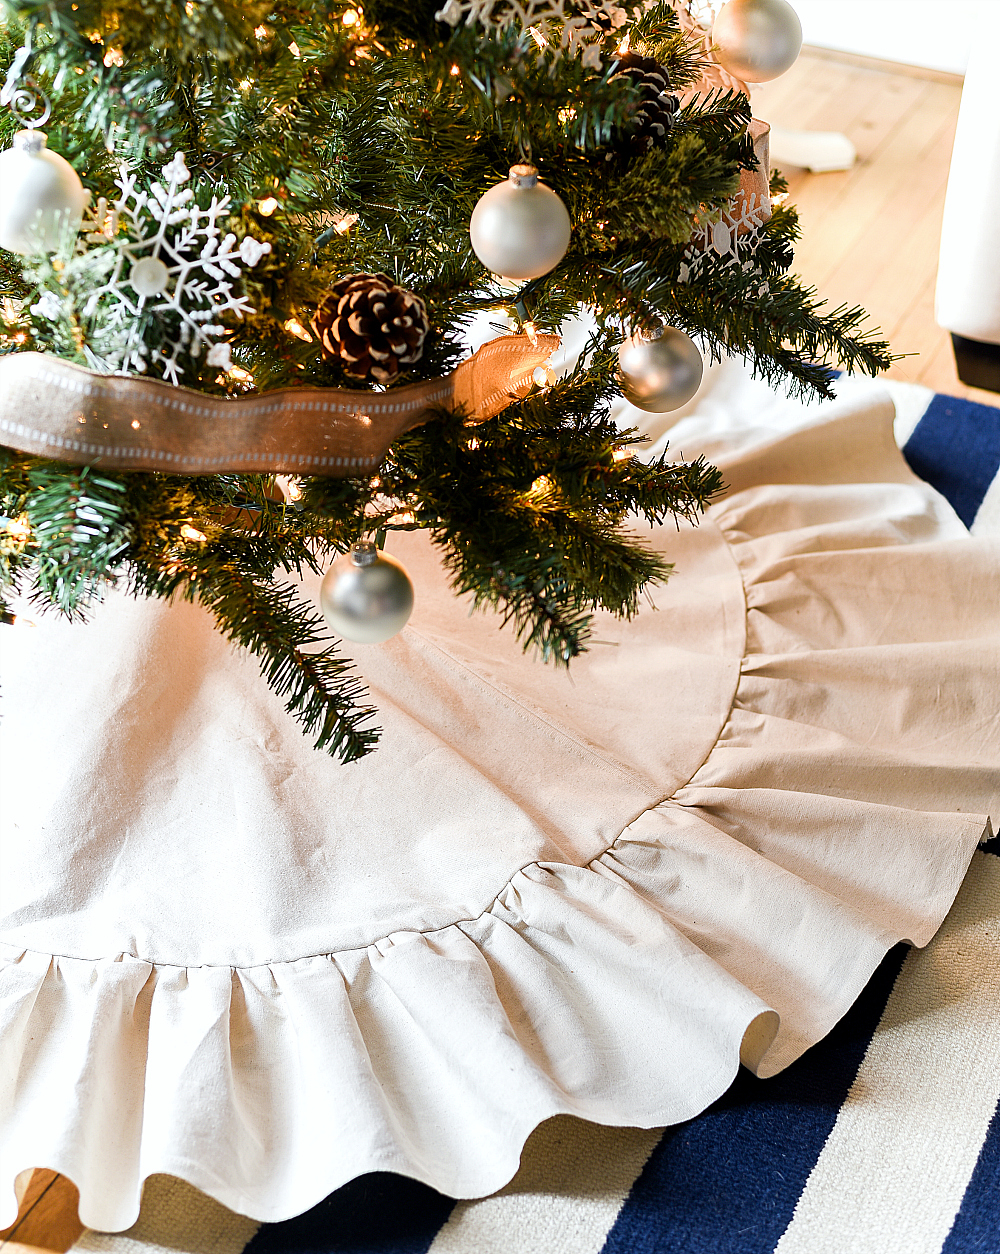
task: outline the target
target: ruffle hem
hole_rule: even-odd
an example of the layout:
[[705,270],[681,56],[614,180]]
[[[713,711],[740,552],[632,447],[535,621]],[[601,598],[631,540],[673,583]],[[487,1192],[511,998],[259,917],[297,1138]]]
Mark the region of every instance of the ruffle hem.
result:
[[[563,1112],[608,1125],[662,1126],[694,1117],[728,1088],[741,1060],[763,1077],[780,1071],[832,1028],[896,941],[926,945],[946,914],[997,803],[1000,556],[996,543],[969,538],[944,501],[909,473],[892,440],[892,407],[876,393],[806,414],[799,429],[752,439],[721,464],[731,489],[699,529],[656,533],[680,568],[661,598],[628,626],[602,619],[596,644],[569,682],[522,658],[486,616],[463,617],[421,536],[399,549],[418,585],[418,615],[400,639],[356,654],[386,720],[386,749],[346,769],[308,750],[247,659],[228,658],[197,607],[152,607],[110,598],[91,628],[40,627],[53,645],[11,645],[6,867],[0,1012],[3,1145],[0,1228],[14,1220],[13,1176],[27,1167],[53,1167],[77,1183],[83,1223],[114,1232],[134,1223],[145,1177],[168,1172],[259,1221],[285,1220],[366,1171],[397,1171],[459,1199],[490,1194],[515,1174],[523,1142],[542,1120]],[[329,842],[308,836],[317,803],[340,816]],[[171,652],[188,685],[157,669],[157,650]],[[237,708],[229,723],[197,722],[200,708]],[[117,676],[109,708],[86,706]],[[263,797],[245,771],[271,775]],[[164,842],[184,856],[158,863]]]

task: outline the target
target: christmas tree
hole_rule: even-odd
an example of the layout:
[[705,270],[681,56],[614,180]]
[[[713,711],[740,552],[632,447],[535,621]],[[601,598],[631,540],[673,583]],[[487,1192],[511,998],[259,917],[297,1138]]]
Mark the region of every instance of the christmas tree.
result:
[[[7,75],[2,143],[9,146],[27,105],[50,101],[46,143],[78,172],[90,197],[84,214],[48,232],[16,177],[3,179],[1,219],[24,221],[18,252],[0,250],[4,354],[42,353],[135,387],[144,378],[195,391],[210,408],[301,389],[400,398],[451,375],[468,355],[467,328],[484,317],[542,361],[563,321],[587,309],[594,330],[575,367],[559,375],[542,367],[485,412],[431,402],[375,456],[317,473],[223,468],[217,473],[111,468],[103,455],[65,460],[12,447],[0,450],[2,587],[78,617],[113,583],[137,595],[198,599],[229,639],[258,655],[262,672],[318,746],[348,761],[370,751],[379,736],[363,685],[315,607],[302,601],[293,576],[395,529],[427,529],[459,593],[498,611],[527,647],[563,665],[585,648],[594,608],[631,616],[646,585],[670,574],[629,523],[696,518],[722,484],[709,464],[635,458],[638,431],[621,431],[608,412],[622,385],[618,348],[628,336],[641,346],[663,326],[697,338],[707,354],[742,353],[765,379],[829,396],[833,363],[872,374],[889,365],[888,345],[861,331],[862,310],[827,310],[788,270],[798,227],[794,210],[746,190],[756,166],[748,95],[707,61],[707,41],[681,0],[620,5],[603,0],[450,0],[266,3],[219,0],[21,0],[7,4],[0,49]],[[483,263],[469,238],[473,210],[514,168],[521,172],[503,191],[550,189],[568,214],[569,241],[524,279]],[[495,223],[480,230],[479,251],[488,255]]]

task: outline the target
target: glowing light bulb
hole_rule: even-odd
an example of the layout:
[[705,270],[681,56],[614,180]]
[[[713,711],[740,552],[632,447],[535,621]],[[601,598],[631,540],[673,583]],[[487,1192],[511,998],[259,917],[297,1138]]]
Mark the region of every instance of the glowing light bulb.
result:
[[6,520],[6,529],[10,538],[17,543],[21,543],[26,541],[30,538],[31,532],[30,527],[27,521],[23,516],[18,518]]
[[284,329],[302,340],[306,342],[312,342],[312,336],[300,322],[294,318],[290,318],[284,324]]
[[274,196],[269,196],[259,201],[257,207],[259,212],[264,216],[270,216],[274,213],[278,206],[278,201]]
[[346,11],[343,15],[342,22],[345,26],[355,26],[360,20],[360,14],[355,10],[351,9]]
[[205,542],[208,538],[203,532],[186,523],[181,526],[180,531],[181,536],[188,540],[199,542]]
[[296,476],[277,474],[274,482],[281,492],[286,502],[294,502],[302,499],[303,493],[300,481]]

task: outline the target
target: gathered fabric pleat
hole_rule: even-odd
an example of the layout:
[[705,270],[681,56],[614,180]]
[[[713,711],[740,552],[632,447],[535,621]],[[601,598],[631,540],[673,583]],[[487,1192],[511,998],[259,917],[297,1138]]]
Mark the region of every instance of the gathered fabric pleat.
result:
[[632,624],[599,617],[598,640],[569,681],[524,658],[488,616],[466,617],[423,536],[400,542],[419,591],[414,624],[396,640],[355,655],[385,716],[385,744],[373,758],[346,769],[310,750],[251,664],[220,643],[202,609],[108,600],[89,628],[44,627],[11,645],[0,986],[0,1228],[14,1218],[13,1178],[27,1167],[53,1167],[78,1184],[84,1224],[119,1231],[136,1219],[144,1179],[157,1172],[180,1176],[233,1209],[268,1222],[295,1216],[365,1171],[399,1171],[456,1198],[487,1195],[514,1175],[524,1141],[541,1120],[563,1112],[610,1125],[660,1126],[692,1118],[725,1091],[742,1062],[764,1077],[781,1070],[832,1028],[897,941],[926,945],[946,915],[976,848],[1000,813],[1000,545],[968,536],[943,499],[911,475],[891,440],[892,409],[875,392],[808,412],[788,430],[746,432],[729,446],[705,433],[731,487],[700,528],[650,533],[678,571]]

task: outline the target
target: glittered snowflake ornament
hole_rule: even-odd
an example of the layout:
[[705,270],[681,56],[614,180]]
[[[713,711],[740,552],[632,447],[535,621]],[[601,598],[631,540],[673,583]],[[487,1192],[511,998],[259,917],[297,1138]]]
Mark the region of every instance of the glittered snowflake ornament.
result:
[[[90,291],[81,314],[95,324],[94,342],[103,348],[94,365],[118,373],[146,372],[155,364],[169,382],[181,383],[185,357],[197,360],[207,350],[206,364],[228,368],[231,363],[229,344],[219,341],[230,333],[220,319],[230,313],[239,318],[255,310],[238,288],[244,267],[254,267],[272,246],[248,236],[238,242],[234,232],[224,234],[219,222],[230,215],[230,196],[215,197],[205,209],[196,204],[183,154],[179,153],[162,170],[163,181],[152,183],[148,193],[137,186],[136,176],[123,167],[116,184],[122,194],[111,204],[103,197],[85,219],[83,240],[92,250],[111,251],[114,259],[101,283]],[[155,352],[148,339],[159,340]],[[149,337],[154,324],[160,334]]]

